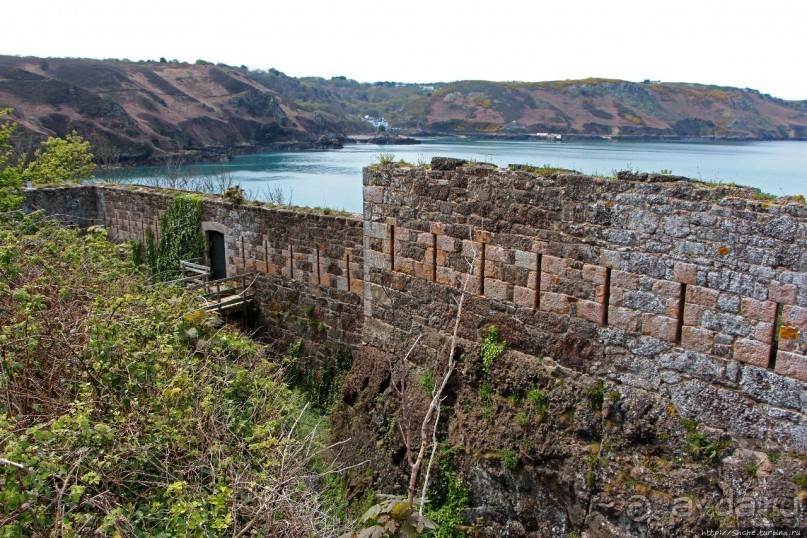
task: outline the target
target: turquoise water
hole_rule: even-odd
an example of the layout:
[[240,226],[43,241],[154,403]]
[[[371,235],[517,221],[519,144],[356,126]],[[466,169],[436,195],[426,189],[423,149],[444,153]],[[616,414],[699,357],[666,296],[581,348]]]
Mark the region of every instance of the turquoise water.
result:
[[[584,173],[609,175],[615,171],[628,169],[652,172],[668,170],[675,174],[702,180],[747,185],[775,195],[807,194],[807,142],[752,142],[730,143],[588,141],[558,142],[530,141],[499,141],[456,139],[427,139],[421,145],[404,146],[351,145],[339,150],[279,152],[242,155],[227,163],[185,165],[172,172],[187,177],[228,174],[253,198],[263,199],[281,193],[286,203],[303,206],[328,207],[357,213],[362,211],[362,168],[374,163],[383,152],[412,163],[427,162],[434,156],[450,156],[492,163],[502,167],[512,164],[549,165],[577,170]],[[163,180],[167,169],[158,167],[135,167],[101,178],[148,184]]]

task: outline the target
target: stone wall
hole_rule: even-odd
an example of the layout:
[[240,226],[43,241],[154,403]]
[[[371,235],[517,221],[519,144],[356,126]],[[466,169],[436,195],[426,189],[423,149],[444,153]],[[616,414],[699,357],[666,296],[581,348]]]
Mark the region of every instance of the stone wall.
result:
[[[543,174],[435,158],[430,169],[397,165],[368,168],[364,171],[365,346],[344,391],[349,410],[336,417],[338,429],[347,433],[380,432],[355,450],[381,470],[402,459],[400,443],[385,433],[401,420],[389,367],[381,373],[378,367],[403,355],[415,335],[422,335],[409,376],[410,398],[425,405],[418,393],[419,376],[444,369],[460,288],[468,290],[458,328],[463,361],[448,388],[444,438],[453,453],[454,467],[472,491],[467,521],[481,518],[486,536],[552,536],[585,531],[595,536],[682,535],[727,525],[801,524],[806,508],[796,483],[807,441],[807,211],[803,200],[764,200],[745,189],[703,185],[679,177],[621,174],[618,179],[602,179],[561,172]],[[478,348],[489,326],[496,325],[510,349],[484,372]],[[372,486],[391,491],[404,480],[380,473],[371,481],[353,483],[357,494]],[[547,410],[540,414],[527,395],[537,389],[546,397]],[[593,410],[590,396],[604,379],[603,408]],[[499,461],[503,453],[518,458],[519,467],[509,469]],[[715,458],[707,463],[697,448],[708,444]]]
[[[400,491],[403,484],[400,401],[390,367],[420,334],[420,344],[412,349],[408,399],[414,414],[426,404],[418,380],[443,368],[461,289],[467,290],[458,330],[461,364],[449,386],[440,435],[453,450],[456,473],[471,490],[467,522],[482,521],[481,536],[544,536],[589,531],[595,536],[685,534],[726,524],[802,524],[807,507],[799,491],[807,442],[807,206],[800,200],[764,200],[745,189],[709,186],[671,176],[623,174],[610,180],[554,171],[505,170],[448,159],[435,159],[429,169],[392,164],[364,170],[364,219],[232,203],[211,196],[204,200],[202,229],[225,234],[228,274],[255,271],[260,316],[268,337],[283,347],[303,340],[306,357],[324,358],[349,349],[354,363],[332,415],[335,434],[347,440],[343,459],[361,465],[348,478],[348,493],[356,498],[371,490]],[[84,186],[26,192],[26,210],[42,208],[75,225],[105,224],[115,240],[143,239],[146,227],[154,228],[172,193],[133,187]],[[483,371],[478,351],[487,329],[495,324],[510,349]],[[541,411],[527,395],[536,389],[546,398]],[[590,402],[593,389],[604,391],[599,409]],[[503,466],[505,452],[519,461],[517,468]]]
[[379,341],[379,322],[391,324],[386,289],[391,286],[400,305],[395,323],[409,330],[413,323],[424,333],[449,331],[450,313],[433,299],[445,297],[444,286],[457,287],[467,279],[473,298],[463,319],[461,337],[478,341],[489,323],[505,325],[512,348],[540,357],[548,354],[569,367],[621,383],[664,393],[684,411],[733,434],[762,438],[770,435],[791,448],[807,449],[807,393],[803,382],[807,380],[807,207],[801,200],[783,204],[741,196],[739,189],[703,187],[684,179],[620,174],[618,181],[561,173],[548,177],[524,171],[508,171],[489,166],[461,166],[449,159],[437,159],[432,168],[378,167],[364,170],[364,189],[366,284],[364,311],[374,334],[365,334],[366,341]]
[[[264,335],[284,349],[303,338],[306,355],[329,355],[341,349],[351,351],[359,345],[362,325],[361,296],[363,289],[362,222],[358,218],[288,210],[262,206],[231,203],[221,198],[207,197],[203,201],[202,231],[217,231],[224,234],[228,276],[254,271],[258,277],[254,284]],[[111,239],[117,241],[144,240],[147,227],[159,238],[158,218],[175,193],[139,187],[80,186],[67,188],[28,190],[25,194],[25,210],[43,209],[52,214],[60,214],[63,221],[82,226],[101,224],[106,225]]]

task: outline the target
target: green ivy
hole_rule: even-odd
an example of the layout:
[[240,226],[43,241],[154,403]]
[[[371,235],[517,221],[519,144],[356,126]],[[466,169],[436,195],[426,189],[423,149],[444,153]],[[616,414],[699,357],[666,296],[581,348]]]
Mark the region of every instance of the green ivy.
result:
[[147,229],[146,238],[146,258],[150,273],[154,279],[163,281],[177,278],[180,273],[180,260],[197,258],[204,255],[204,235],[201,230],[202,200],[199,195],[177,195],[168,205],[165,212],[159,218],[160,239],[156,244],[152,234]]
[[467,535],[462,529],[465,525],[463,513],[470,506],[470,490],[464,486],[461,479],[455,474],[452,450],[443,445],[439,452],[439,465],[436,469],[431,484],[429,494],[429,502],[427,506],[426,515],[437,524],[437,529],[426,532],[425,536],[432,538],[459,538]]

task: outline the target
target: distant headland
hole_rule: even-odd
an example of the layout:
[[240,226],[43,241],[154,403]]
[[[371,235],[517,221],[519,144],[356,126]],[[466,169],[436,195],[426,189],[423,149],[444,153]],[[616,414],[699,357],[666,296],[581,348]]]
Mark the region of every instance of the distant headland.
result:
[[507,139],[564,138],[744,140],[807,140],[807,101],[787,101],[754,90],[691,83],[633,82],[596,78],[548,82],[503,82],[473,81],[421,84],[387,82],[361,83],[344,78],[292,78],[274,69],[254,70],[199,60],[193,64],[170,61],[140,61],[0,56],[0,108],[14,108],[15,120],[32,145],[48,136],[63,136],[74,129],[92,142],[96,158],[102,164],[127,164],[155,162],[177,157],[187,160],[220,160],[238,153],[278,149],[338,148],[347,143],[365,142],[386,144],[415,143],[418,136],[451,135]]

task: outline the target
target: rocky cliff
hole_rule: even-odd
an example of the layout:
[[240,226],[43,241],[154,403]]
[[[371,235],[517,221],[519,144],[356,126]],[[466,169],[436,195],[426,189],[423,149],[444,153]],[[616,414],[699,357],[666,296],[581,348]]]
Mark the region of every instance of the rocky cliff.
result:
[[170,155],[188,158],[220,158],[234,152],[267,148],[338,147],[346,133],[373,132],[363,116],[386,117],[394,128],[414,133],[461,134],[481,136],[522,137],[541,132],[594,137],[728,139],[807,139],[807,106],[805,102],[785,101],[752,90],[693,84],[643,83],[598,79],[531,83],[474,81],[429,84],[361,83],[337,76],[331,79],[289,77],[274,69],[256,71],[199,61],[195,64],[106,60],[0,57],[0,107],[12,107],[23,132],[29,136],[21,145],[31,147],[40,139],[52,135],[62,136],[74,129],[91,140],[100,162],[159,160]]
[[222,156],[231,152],[270,147],[275,143],[284,147],[332,146],[340,144],[341,126],[314,112],[304,110],[255,78],[245,69],[201,63],[192,65],[168,62],[147,62],[103,61],[79,59],[47,59],[0,56],[0,107],[11,107],[23,133],[27,133],[28,146],[47,136],[63,136],[74,129],[93,143],[94,152],[101,162],[156,160],[170,155],[191,158]]

